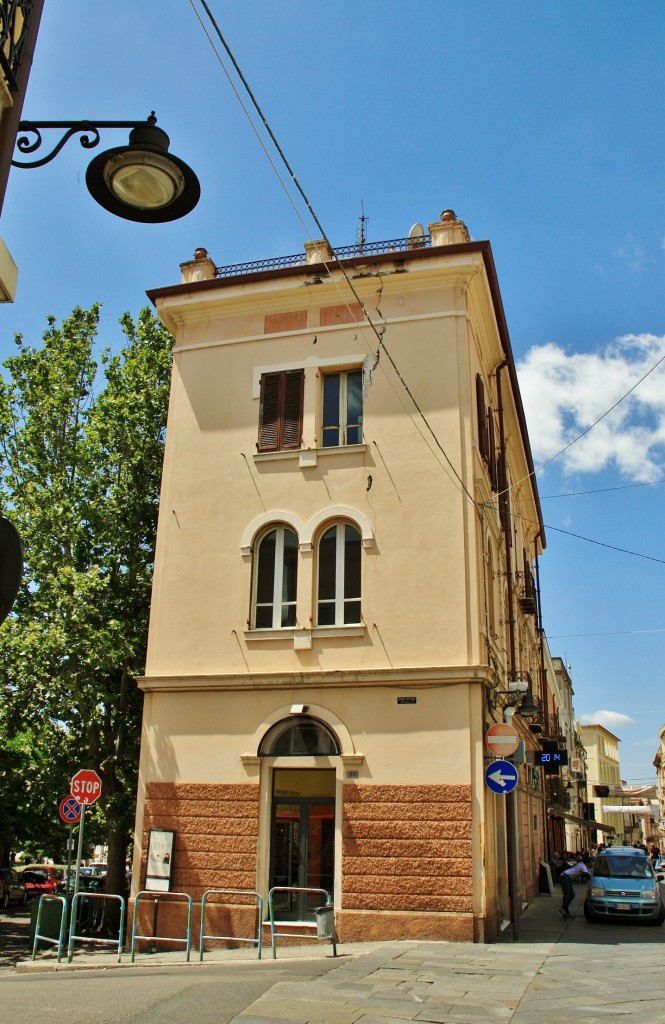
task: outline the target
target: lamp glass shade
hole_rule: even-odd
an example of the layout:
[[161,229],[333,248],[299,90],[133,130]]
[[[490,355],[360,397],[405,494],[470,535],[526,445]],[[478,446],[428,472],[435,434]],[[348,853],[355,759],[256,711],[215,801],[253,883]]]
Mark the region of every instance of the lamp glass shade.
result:
[[132,129],[128,145],[105,151],[92,160],[86,172],[86,184],[91,195],[104,209],[121,218],[144,223],[163,223],[177,219],[189,213],[196,205],[200,196],[200,185],[194,171],[182,160],[168,152],[169,136],[156,126],[153,114],[147,122]]
[[158,154],[147,151],[130,151],[111,157],[104,168],[104,178],[109,189],[119,201],[137,209],[160,209],[168,206],[181,194],[185,186],[185,179],[183,173],[173,161]]
[[540,706],[534,699],[531,693],[527,693],[518,707],[519,713],[524,717],[534,717],[540,713]]

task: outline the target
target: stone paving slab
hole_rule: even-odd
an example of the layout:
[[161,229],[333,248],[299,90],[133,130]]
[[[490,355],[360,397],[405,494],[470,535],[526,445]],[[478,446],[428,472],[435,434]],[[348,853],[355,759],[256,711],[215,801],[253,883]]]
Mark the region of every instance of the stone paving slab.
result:
[[[234,1019],[235,1024],[500,1024],[658,1024],[665,1024],[665,928],[655,928],[587,924],[582,915],[564,921],[557,912],[558,900],[540,896],[520,920],[520,941],[513,943],[506,934],[496,944],[402,941],[394,942],[345,944],[337,948],[340,955],[333,959],[330,946],[312,944],[304,948],[279,947],[276,961],[267,948],[260,969],[269,972],[272,965],[298,959],[326,958],[330,969],[320,976],[303,981],[278,981]],[[206,963],[258,963],[255,952],[217,950],[206,953],[203,965],[194,952],[188,970],[205,969]],[[184,955],[163,953],[137,957],[134,966],[183,967]],[[69,970],[102,966],[99,954],[77,953]],[[105,955],[103,967],[111,967],[112,955]],[[122,967],[131,967],[129,956],[124,953]],[[44,969],[37,960],[30,969]]]

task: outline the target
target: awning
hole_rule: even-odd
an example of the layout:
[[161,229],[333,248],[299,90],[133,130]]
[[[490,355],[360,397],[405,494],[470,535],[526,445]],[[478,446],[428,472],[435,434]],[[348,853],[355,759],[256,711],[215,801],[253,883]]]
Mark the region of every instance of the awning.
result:
[[585,819],[585,824],[592,828],[599,830],[605,833],[611,834],[615,833],[615,828],[604,824],[593,819]]
[[581,817],[572,814],[564,811],[563,817],[567,820],[580,825],[585,825],[589,823]]
[[603,811],[608,813],[629,814],[652,817],[658,808],[654,806],[634,805],[635,806],[625,805],[603,805]]

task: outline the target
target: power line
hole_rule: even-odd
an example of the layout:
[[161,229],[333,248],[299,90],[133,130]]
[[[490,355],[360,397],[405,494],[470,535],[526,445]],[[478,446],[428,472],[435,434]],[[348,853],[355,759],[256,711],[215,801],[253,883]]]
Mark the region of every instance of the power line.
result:
[[[357,303],[361,308],[377,340],[378,348],[384,352],[399,380],[412,402],[434,443],[443,456],[458,485],[479,516],[480,511],[474,498],[468,490],[412,392],[386,345],[383,338],[384,330],[379,330],[369,314],[344,266],[337,257],[334,249],[314,209],[290,165],[257,100],[221,31],[206,1],[199,0],[206,13],[238,76],[260,120],[316,226],[320,233],[321,239],[325,242]],[[311,241],[311,236],[295,206],[278,171],[253,123],[251,118],[202,21],[193,0],[189,1],[231,85],[236,96],[277,176],[286,192]],[[326,260],[322,260],[328,274],[334,280],[331,269]],[[362,332],[362,326],[354,318],[356,325]]]
[[552,456],[534,470],[534,474],[539,472],[545,468],[562,455],[578,441],[586,435],[615,409],[653,372],[665,361],[665,354],[658,361],[643,374],[615,403],[556,454]]
[[618,491],[635,488],[655,486],[660,484],[665,483],[665,477],[654,481],[648,481],[587,490],[571,492],[563,492],[559,494],[547,495],[540,495],[541,501],[567,497],[580,496]]
[[578,638],[627,635],[636,635],[658,633],[665,633],[665,627],[661,628],[655,628],[617,631],[611,631],[588,633],[562,634],[551,634],[546,632],[547,639]]
[[659,563],[665,565],[665,559],[634,551],[580,535],[572,531],[566,530],[562,528],[546,525],[545,529],[561,533],[589,543],[625,554]]

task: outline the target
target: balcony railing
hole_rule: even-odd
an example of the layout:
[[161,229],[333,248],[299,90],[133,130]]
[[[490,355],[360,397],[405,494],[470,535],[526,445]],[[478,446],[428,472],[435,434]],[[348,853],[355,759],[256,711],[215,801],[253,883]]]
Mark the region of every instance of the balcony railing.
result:
[[17,92],[19,71],[24,43],[26,38],[34,5],[33,0],[0,0],[0,66],[9,90],[13,93]]
[[[368,242],[334,249],[333,262],[337,260],[356,259],[368,256],[390,253],[396,253],[431,247],[431,241],[428,235],[422,237],[393,239],[376,242]],[[251,274],[294,266],[307,266],[306,254],[302,252],[293,255],[217,267],[216,272],[218,277],[227,277],[239,275]]]

